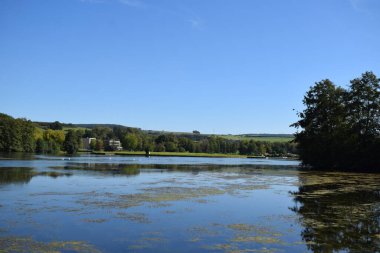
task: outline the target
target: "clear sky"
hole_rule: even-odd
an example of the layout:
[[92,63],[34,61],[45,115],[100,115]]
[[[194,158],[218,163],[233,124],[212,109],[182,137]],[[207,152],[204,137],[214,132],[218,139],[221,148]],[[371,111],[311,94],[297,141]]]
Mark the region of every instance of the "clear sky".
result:
[[292,133],[296,131],[288,126],[297,119],[294,109],[301,110],[303,95],[314,82],[327,78],[344,87],[353,78],[370,69],[380,77],[380,1],[376,0],[137,0],[0,0],[0,112],[37,121],[58,121],[70,123],[112,123],[157,130],[184,131],[198,130],[204,133]]

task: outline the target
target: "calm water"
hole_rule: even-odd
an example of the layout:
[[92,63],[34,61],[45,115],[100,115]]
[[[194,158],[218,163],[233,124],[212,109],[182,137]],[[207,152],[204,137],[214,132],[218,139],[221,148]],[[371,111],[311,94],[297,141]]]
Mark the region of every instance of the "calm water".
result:
[[0,252],[240,252],[380,252],[380,174],[328,173],[306,172],[297,170],[298,162],[285,160],[254,159],[184,158],[164,157],[160,158],[101,156],[89,156],[71,157],[1,155],[0,168]]

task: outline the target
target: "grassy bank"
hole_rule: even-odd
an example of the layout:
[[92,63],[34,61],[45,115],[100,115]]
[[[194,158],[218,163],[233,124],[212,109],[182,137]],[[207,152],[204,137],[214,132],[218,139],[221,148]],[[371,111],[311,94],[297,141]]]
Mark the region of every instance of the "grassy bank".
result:
[[[161,156],[168,157],[166,156],[185,157],[206,157],[225,158],[247,158],[247,156],[234,154],[209,153],[199,153],[179,152],[152,152],[151,151],[150,156]],[[91,153],[93,154],[102,155],[115,155],[136,156],[145,156],[145,152],[141,151],[124,151],[106,152],[102,151],[98,152],[95,151]]]

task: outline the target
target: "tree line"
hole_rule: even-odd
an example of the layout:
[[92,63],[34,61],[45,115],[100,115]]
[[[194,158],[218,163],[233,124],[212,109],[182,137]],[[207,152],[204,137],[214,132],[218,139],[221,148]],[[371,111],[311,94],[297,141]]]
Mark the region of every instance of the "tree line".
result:
[[15,119],[8,115],[4,114],[0,114],[0,151],[7,152],[30,152],[54,154],[63,151],[69,154],[73,154],[83,148],[82,143],[82,138],[96,138],[96,141],[92,141],[90,145],[90,149],[96,151],[113,151],[113,147],[107,144],[110,139],[120,140],[124,150],[131,151],[179,152],[210,153],[236,154],[247,155],[260,155],[283,156],[297,153],[296,144],[283,142],[271,142],[248,140],[231,140],[221,137],[213,135],[209,136],[196,134],[192,135],[186,134],[181,135],[169,134],[149,134],[137,128],[123,127],[122,126],[108,127],[97,126],[91,129],[79,128],[69,128],[63,129],[63,125],[57,121],[52,123],[45,123],[40,125],[25,119]]
[[298,113],[300,120],[292,125],[302,130],[296,134],[295,140],[298,144],[300,158],[305,166],[317,169],[337,170],[376,171],[380,171],[380,92],[379,79],[371,72],[364,72],[361,77],[351,80],[347,89],[338,86],[326,79],[316,83],[311,87],[304,97],[303,102],[305,109]]

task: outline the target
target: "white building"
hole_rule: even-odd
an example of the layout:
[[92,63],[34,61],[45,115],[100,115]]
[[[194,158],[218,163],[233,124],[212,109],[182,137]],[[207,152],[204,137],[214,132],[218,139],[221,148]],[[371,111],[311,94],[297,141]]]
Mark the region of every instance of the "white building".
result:
[[96,138],[90,138],[86,137],[88,138],[82,138],[82,145],[83,149],[88,150],[92,149],[91,148],[91,144],[92,142],[96,142]]
[[108,146],[111,147],[112,150],[116,150],[119,151],[123,149],[123,148],[120,141],[118,140],[110,139],[108,142]]

